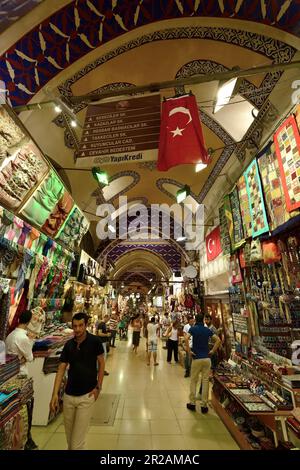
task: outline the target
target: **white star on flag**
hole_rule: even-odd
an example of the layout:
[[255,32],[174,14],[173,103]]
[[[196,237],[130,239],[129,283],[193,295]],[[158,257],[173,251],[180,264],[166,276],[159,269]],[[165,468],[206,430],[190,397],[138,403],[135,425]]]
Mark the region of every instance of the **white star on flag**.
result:
[[177,128],[174,130],[169,132],[173,133],[173,138],[177,135],[183,136],[181,135],[183,135],[182,133],[184,129],[180,129],[177,125]]

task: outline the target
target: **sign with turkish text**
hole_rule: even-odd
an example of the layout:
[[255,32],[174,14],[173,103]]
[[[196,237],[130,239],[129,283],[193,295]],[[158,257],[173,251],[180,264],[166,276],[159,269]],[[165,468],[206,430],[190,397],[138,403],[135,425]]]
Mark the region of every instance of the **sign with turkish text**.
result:
[[76,156],[81,166],[86,163],[88,165],[115,164],[127,162],[132,163],[156,160],[159,139],[160,121],[160,94],[155,94],[137,98],[123,99],[116,101],[103,103],[95,105],[90,105],[87,110],[80,146]]

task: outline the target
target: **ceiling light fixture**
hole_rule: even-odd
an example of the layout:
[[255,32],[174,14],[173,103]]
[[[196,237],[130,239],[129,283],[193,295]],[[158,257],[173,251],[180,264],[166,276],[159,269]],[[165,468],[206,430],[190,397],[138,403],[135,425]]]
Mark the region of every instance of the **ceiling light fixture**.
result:
[[177,190],[176,197],[177,203],[180,203],[184,201],[190,193],[190,187],[187,185],[186,184],[183,188],[178,191]]
[[178,242],[185,241],[186,240],[186,236],[181,236],[177,238],[176,241]]
[[77,122],[75,120],[71,120],[71,125],[73,128],[77,127]]
[[196,173],[201,171],[205,169],[205,167],[206,169],[208,165],[202,162],[200,162],[196,164],[195,171]]
[[56,113],[61,113],[62,112],[62,108],[58,105],[57,106],[56,104],[54,108]]
[[228,81],[224,82],[219,85],[219,89],[217,95],[217,100],[214,107],[213,114],[214,114],[220,110],[224,105],[228,104],[233,94],[236,84],[238,78],[236,77]]
[[93,166],[92,171],[93,176],[99,184],[103,186],[107,186],[109,183],[108,176],[106,172],[98,167],[94,167]]

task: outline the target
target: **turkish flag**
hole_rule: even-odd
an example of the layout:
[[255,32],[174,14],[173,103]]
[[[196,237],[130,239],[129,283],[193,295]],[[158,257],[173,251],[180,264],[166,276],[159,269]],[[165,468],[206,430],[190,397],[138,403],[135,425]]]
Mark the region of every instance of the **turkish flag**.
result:
[[210,232],[206,237],[206,245],[207,261],[211,261],[215,259],[218,255],[222,253],[221,240],[220,232],[220,228],[219,226]]
[[194,95],[186,95],[176,98],[168,99],[162,103],[162,110],[159,147],[157,167],[158,171],[166,171],[174,166],[186,164],[208,163],[209,159],[207,151],[205,147],[201,124],[196,100]]

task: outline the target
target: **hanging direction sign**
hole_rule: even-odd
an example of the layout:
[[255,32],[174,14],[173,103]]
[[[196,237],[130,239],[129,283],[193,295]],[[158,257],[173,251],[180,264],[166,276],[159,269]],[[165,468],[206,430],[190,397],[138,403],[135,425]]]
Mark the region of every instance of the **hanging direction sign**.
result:
[[160,94],[155,94],[149,96],[103,103],[96,105],[90,105],[87,110],[80,146],[76,155],[79,166],[85,166],[104,164],[108,165],[129,162],[141,162],[157,160],[160,126]]

